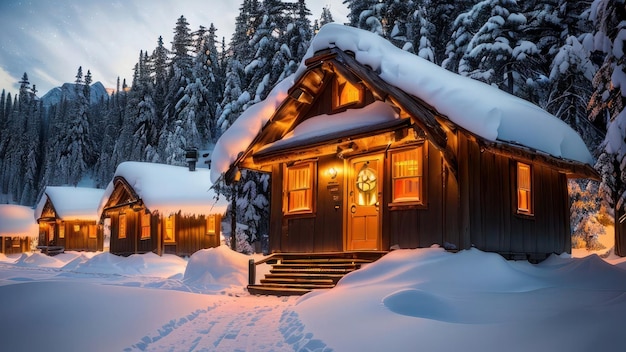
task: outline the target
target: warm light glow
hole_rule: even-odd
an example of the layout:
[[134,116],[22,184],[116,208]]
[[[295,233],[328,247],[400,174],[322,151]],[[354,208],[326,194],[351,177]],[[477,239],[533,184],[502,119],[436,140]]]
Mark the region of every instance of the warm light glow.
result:
[[337,170],[333,167],[331,167],[328,171],[329,174],[332,179],[335,179],[337,175]]
[[74,225],[73,226],[73,230],[75,233],[80,232],[80,225],[76,224]]
[[518,212],[526,214],[532,214],[531,201],[531,195],[532,197],[531,189],[532,185],[531,178],[531,169],[530,165],[518,162],[517,167],[517,183],[518,205]]
[[392,153],[393,202],[422,202],[422,173],[423,147],[419,147],[414,149]]

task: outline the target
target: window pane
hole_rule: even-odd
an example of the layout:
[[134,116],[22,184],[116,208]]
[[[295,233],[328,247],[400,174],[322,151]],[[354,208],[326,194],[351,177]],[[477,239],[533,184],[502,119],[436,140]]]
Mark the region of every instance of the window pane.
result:
[[174,221],[172,216],[170,216],[165,219],[165,223],[164,240],[166,242],[173,242],[175,241],[174,234]]
[[394,202],[420,201],[422,200],[423,146],[414,149],[398,152],[392,154],[393,198]]
[[518,194],[518,211],[526,213],[531,213],[531,170],[530,165],[519,163],[517,165],[517,178],[518,186],[517,184]]
[[122,239],[125,238],[126,238],[126,215],[124,214],[120,214],[119,217],[118,234],[118,238]]
[[313,164],[311,163],[301,165],[288,167],[286,176],[285,189],[287,212],[312,211],[312,184]]

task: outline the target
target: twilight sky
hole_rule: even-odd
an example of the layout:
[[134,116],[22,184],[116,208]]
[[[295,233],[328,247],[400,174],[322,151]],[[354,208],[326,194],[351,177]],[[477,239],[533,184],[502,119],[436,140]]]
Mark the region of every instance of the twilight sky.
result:
[[[0,90],[4,89],[14,95],[20,90],[18,82],[26,71],[31,85],[36,85],[38,96],[42,96],[49,90],[66,82],[74,82],[78,67],[82,66],[84,74],[90,69],[94,83],[99,80],[108,88],[114,88],[118,76],[130,83],[132,79],[132,70],[138,59],[140,49],[150,52],[157,46],[158,37],[162,35],[165,47],[170,48],[176,21],[183,14],[193,32],[201,26],[208,27],[212,22],[217,29],[217,36],[219,40],[224,36],[229,43],[242,0],[115,0],[111,1],[95,0],[33,0],[25,1],[11,0],[3,1],[0,7]],[[336,22],[345,22],[348,11],[342,0],[305,0],[313,15],[311,20],[319,18],[323,6],[328,5]]]

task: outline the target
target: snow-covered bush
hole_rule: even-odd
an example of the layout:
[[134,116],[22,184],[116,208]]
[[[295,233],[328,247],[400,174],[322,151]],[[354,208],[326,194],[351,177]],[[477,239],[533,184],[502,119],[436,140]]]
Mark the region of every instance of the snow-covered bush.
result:
[[570,210],[570,224],[572,232],[572,248],[585,248],[589,250],[594,250],[603,249],[604,247],[599,240],[599,236],[605,234],[605,227],[611,223],[610,218],[606,211],[606,207],[601,205],[601,198],[598,192],[598,182],[586,181],[569,181],[568,188],[571,203]]

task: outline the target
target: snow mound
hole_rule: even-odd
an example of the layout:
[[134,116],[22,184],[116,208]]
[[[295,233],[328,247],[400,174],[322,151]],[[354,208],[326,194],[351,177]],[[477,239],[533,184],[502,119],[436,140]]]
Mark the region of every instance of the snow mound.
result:
[[95,255],[87,261],[82,263],[73,270],[79,273],[87,273],[117,275],[130,276],[146,276],[167,278],[181,273],[184,269],[186,262],[183,258],[173,255],[166,254],[161,257],[153,253],[135,254],[125,257],[119,256],[106,252]]
[[216,291],[235,286],[246,287],[248,278],[248,264],[250,257],[246,255],[233,251],[227,246],[223,245],[215,248],[205,249],[195,252],[190,258],[184,274],[183,280],[187,285],[206,290],[211,290]]

